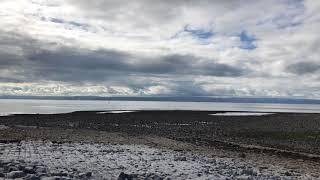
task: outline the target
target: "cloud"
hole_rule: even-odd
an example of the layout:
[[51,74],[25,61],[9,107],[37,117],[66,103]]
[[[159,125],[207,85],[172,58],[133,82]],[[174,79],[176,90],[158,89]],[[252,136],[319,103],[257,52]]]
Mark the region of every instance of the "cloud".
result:
[[153,76],[164,75],[168,76],[185,75],[199,75],[222,76],[233,76],[235,77],[244,75],[244,69],[239,68],[228,65],[215,62],[211,60],[206,60],[189,55],[180,55],[176,54],[153,57],[146,57],[113,50],[98,50],[92,51],[81,49],[60,48],[54,50],[38,49],[35,51],[31,51],[25,50],[25,54],[17,61],[7,61],[1,62],[0,67],[10,68],[14,68],[18,74],[23,73],[29,81],[43,81],[80,82],[85,82],[89,81],[96,82],[101,82],[115,78],[135,75],[142,76]]
[[[319,80],[320,39],[318,33],[320,26],[319,3],[311,0],[280,0],[260,1],[228,0],[230,1],[210,0],[191,1],[187,0],[157,0],[153,1],[145,0],[111,0],[107,1],[101,0],[88,1],[84,0],[56,0],[50,1],[34,0],[0,1],[0,85],[7,88],[0,89],[0,94],[12,93],[19,94],[74,94],[159,95],[216,95],[239,96],[292,96],[319,97]],[[296,86],[295,82],[298,77],[303,86]]]
[[317,72],[319,69],[320,71],[320,63],[310,62],[297,62],[299,63],[292,64],[287,67],[287,70],[292,73],[299,75],[310,74]]

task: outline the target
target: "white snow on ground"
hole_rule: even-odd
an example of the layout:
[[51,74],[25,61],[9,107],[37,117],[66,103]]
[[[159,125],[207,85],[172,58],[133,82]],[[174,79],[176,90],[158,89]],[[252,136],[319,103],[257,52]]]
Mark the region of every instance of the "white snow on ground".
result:
[[249,112],[223,112],[225,113],[220,113],[210,114],[208,115],[219,116],[260,116],[273,114],[275,113],[265,113]]
[[125,113],[136,112],[134,111],[105,111],[101,112],[97,112],[97,114],[105,114],[109,113],[114,114],[121,113]]
[[144,145],[118,145],[79,143],[67,143],[61,144],[39,141],[28,141],[28,142],[0,144],[0,162],[16,161],[23,160],[27,163],[34,164],[41,164],[48,168],[48,173],[58,172],[62,171],[72,175],[75,171],[85,173],[92,172],[92,179],[116,179],[122,171],[127,174],[137,174],[141,177],[145,177],[150,173],[159,175],[161,177],[169,177],[175,179],[224,179],[228,178],[259,179],[292,179],[285,176],[286,169],[274,166],[259,167],[253,162],[239,158],[240,159],[224,158],[210,158],[205,156],[193,154],[189,152],[178,152],[170,150],[164,150],[152,148]]

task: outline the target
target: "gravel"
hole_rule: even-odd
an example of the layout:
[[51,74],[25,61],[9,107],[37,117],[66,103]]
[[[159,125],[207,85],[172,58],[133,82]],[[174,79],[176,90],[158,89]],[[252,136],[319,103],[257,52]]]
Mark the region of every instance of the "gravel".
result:
[[154,148],[144,145],[117,145],[94,143],[55,143],[44,141],[23,141],[19,143],[0,143],[0,175],[7,178],[42,179],[142,179],[226,179],[305,179],[312,178],[310,175],[297,173],[283,167],[269,165],[259,168],[255,162],[241,158],[208,157],[203,155],[191,153],[186,151],[178,151]]

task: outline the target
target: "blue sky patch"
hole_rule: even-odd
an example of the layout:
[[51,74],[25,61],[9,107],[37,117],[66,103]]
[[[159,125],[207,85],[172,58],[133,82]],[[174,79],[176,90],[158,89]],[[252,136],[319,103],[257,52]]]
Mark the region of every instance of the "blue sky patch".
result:
[[74,26],[82,29],[86,31],[88,31],[89,25],[87,24],[81,23],[74,21],[66,21],[62,19],[58,18],[54,18],[50,17],[48,18],[44,17],[41,17],[41,20],[44,21],[49,21],[54,23],[63,24]]
[[254,49],[256,48],[256,44],[255,46],[254,41],[256,41],[256,38],[254,36],[250,35],[245,31],[242,31],[239,36],[241,42],[241,46],[240,44],[239,48],[243,49],[247,49],[249,50]]
[[188,26],[185,26],[184,28],[184,32],[188,32],[189,33],[193,36],[199,39],[207,39],[213,36],[215,34],[212,32],[207,30],[201,29],[193,29]]
[[55,23],[59,23],[62,24],[66,22],[62,19],[56,18],[51,18],[48,20]]

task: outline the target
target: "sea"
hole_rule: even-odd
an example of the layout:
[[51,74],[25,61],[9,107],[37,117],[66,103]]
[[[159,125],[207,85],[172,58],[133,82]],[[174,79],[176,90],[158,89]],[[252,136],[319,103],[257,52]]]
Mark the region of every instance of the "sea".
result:
[[0,114],[1,116],[13,114],[48,114],[65,113],[77,111],[109,111],[122,110],[126,111],[153,110],[190,110],[213,111],[235,111],[258,112],[285,112],[308,113],[320,113],[320,104],[282,104],[260,103],[243,103],[209,102],[181,102],[159,101],[126,101],[122,100],[120,101],[112,100],[108,101],[96,100],[44,100],[4,99],[0,99]]

